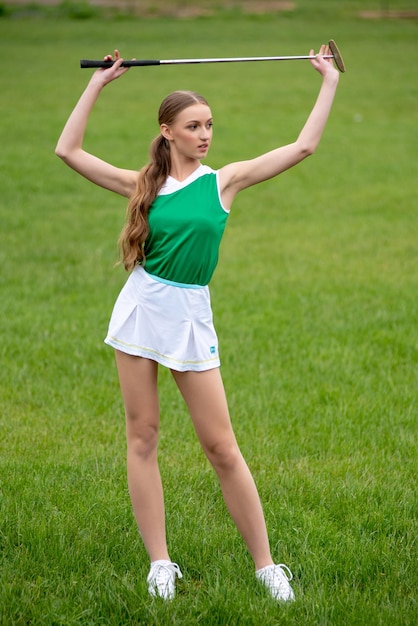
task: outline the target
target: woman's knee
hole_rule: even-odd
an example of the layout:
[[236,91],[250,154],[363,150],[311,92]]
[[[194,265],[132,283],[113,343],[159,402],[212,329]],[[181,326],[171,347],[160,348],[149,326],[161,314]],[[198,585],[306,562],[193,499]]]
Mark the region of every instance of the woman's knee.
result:
[[241,460],[242,456],[238,446],[235,440],[231,441],[225,441],[219,440],[204,447],[205,454],[214,468],[218,472],[229,472],[234,471]]
[[158,443],[158,435],[159,429],[157,423],[138,424],[138,423],[127,416],[127,440],[128,452],[143,459],[146,459],[156,454]]

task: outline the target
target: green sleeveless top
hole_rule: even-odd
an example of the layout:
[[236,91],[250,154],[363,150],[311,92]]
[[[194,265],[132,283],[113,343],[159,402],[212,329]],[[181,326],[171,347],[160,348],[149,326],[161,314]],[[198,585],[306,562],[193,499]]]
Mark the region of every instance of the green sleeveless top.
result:
[[145,258],[144,269],[150,274],[162,280],[183,285],[207,286],[212,276],[218,262],[219,248],[229,213],[224,209],[221,202],[218,183],[218,173],[207,166],[201,165],[184,181],[179,182],[170,177],[150,207],[148,218],[150,231],[144,246]]

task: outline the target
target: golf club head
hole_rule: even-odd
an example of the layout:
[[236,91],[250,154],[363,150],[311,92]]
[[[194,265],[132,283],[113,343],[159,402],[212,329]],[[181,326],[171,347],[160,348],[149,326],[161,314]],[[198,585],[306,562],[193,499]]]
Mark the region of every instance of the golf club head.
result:
[[329,47],[334,58],[335,63],[339,71],[343,73],[345,72],[345,65],[339,50],[334,40],[331,39],[329,42]]

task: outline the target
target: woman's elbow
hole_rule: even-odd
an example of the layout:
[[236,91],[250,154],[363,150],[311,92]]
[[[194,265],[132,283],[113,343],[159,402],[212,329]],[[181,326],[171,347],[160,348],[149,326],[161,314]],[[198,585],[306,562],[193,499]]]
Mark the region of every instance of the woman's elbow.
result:
[[58,142],[55,148],[55,155],[61,159],[66,163],[68,164],[75,159],[75,151],[70,149],[64,145],[59,141]]
[[318,146],[312,143],[310,145],[309,143],[301,146],[300,149],[301,160],[302,160],[314,154],[315,151],[317,147]]
[[58,142],[55,148],[55,155],[63,160],[65,160],[66,156],[66,152],[62,145]]

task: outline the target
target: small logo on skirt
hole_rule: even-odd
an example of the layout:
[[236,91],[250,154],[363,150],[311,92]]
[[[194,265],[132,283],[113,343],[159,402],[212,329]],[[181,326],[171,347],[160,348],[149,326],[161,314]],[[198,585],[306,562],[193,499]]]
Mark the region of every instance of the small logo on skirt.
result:
[[211,346],[210,348],[210,352],[211,354],[215,354],[216,352],[216,346]]

